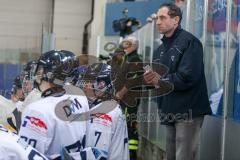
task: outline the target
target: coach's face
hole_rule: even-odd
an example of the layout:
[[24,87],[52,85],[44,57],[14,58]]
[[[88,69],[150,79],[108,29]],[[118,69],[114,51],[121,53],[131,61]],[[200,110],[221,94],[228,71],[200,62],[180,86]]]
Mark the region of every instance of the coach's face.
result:
[[157,15],[157,19],[156,23],[158,31],[162,34],[163,34],[167,37],[171,37],[171,36],[174,32],[178,25],[179,20],[179,16],[171,17],[170,17],[168,13],[169,11],[168,7],[163,7],[159,9]]

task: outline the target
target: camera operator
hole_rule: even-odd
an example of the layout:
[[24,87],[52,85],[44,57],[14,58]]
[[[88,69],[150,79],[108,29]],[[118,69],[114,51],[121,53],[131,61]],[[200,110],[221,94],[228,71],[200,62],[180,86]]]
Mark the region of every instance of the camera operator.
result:
[[119,32],[120,30],[120,35],[121,37],[125,37],[127,35],[131,35],[129,34],[133,33],[132,27],[135,26],[138,28],[142,27],[141,26],[141,22],[135,18],[133,17],[128,17],[128,10],[129,9],[125,8],[122,13],[123,13],[124,18],[122,18],[118,20],[114,20],[113,23],[113,28],[115,32]]

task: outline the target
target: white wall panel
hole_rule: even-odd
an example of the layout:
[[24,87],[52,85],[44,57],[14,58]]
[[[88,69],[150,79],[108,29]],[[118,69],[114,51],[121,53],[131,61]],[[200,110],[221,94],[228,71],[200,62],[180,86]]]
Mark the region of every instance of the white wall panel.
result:
[[54,28],[53,30],[56,35],[56,48],[59,49],[65,49],[70,50],[76,53],[76,54],[80,54],[81,53],[82,45],[82,39],[84,28],[84,24],[86,24],[86,22],[90,20],[91,16],[91,6],[92,0],[56,0],[55,2],[54,15]]
[[42,25],[47,32],[50,28],[51,16],[52,0],[20,0],[22,1],[16,0],[0,0],[0,54],[1,50],[14,49],[34,49],[40,50],[41,45],[42,31]]
[[107,1],[108,0],[95,0],[94,18],[93,22],[91,26],[91,35],[89,44],[89,50],[91,54],[96,55],[97,51],[97,37],[100,36],[101,43],[103,41],[105,41],[104,35],[105,19],[105,8]]
[[[4,62],[19,63],[19,61],[23,63],[21,55],[28,54],[31,58],[31,55],[40,54],[41,50],[42,38],[42,32],[50,32],[53,22],[53,32],[56,38],[55,44],[57,49],[67,49],[73,51],[78,54],[81,53],[83,31],[85,23],[90,20],[91,16],[91,0],[55,0],[54,11],[53,13],[52,9],[53,5],[53,0],[0,0],[0,49],[1,63]],[[16,54],[15,59],[9,59],[6,53]],[[52,15],[54,20],[52,23]],[[23,60],[26,61],[27,59]]]

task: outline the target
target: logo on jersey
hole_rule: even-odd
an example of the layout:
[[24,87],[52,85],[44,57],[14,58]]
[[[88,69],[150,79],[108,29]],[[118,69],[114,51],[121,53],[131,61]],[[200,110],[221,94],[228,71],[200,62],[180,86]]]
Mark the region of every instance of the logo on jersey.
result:
[[82,107],[82,106],[79,101],[75,98],[73,99],[75,100],[72,100],[68,98],[68,99],[61,101],[57,104],[57,107],[63,108],[64,112],[67,117],[71,116],[73,113],[78,113],[79,111]]
[[23,123],[23,125],[21,126],[26,127],[28,125],[29,125],[42,129],[47,130],[47,126],[41,119],[34,117],[29,116],[25,116]]
[[98,113],[91,115],[94,116],[96,118],[102,119],[107,121],[112,122],[112,118],[108,115],[104,113]]
[[111,116],[107,115],[109,114],[101,113],[95,113],[97,114],[93,114],[91,115],[92,119],[91,121],[95,121],[96,122],[107,126],[112,123],[112,119]]

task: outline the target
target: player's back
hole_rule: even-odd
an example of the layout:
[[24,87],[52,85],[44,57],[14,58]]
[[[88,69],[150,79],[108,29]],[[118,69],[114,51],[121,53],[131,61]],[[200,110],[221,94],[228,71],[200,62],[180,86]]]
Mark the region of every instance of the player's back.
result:
[[1,125],[0,126],[0,160],[28,160],[32,159],[47,160],[47,158],[36,150],[30,146],[29,146],[25,143],[21,141],[19,137],[13,133],[9,131]]
[[[71,153],[74,157],[74,152],[79,152],[84,146],[84,141],[86,129],[86,121],[75,121],[71,122],[62,120],[57,117],[55,112],[58,104],[70,99],[71,105],[62,106],[65,115],[61,115],[66,117],[72,114],[85,112],[89,110],[88,103],[86,97],[82,96],[77,96],[69,95],[65,95],[67,94],[59,96],[50,96],[42,99],[29,105],[27,111],[23,113],[22,119],[22,123],[21,128],[19,133],[22,138],[42,152],[48,156],[61,153],[63,147],[66,147],[67,151]],[[78,155],[80,153],[75,153]]]

